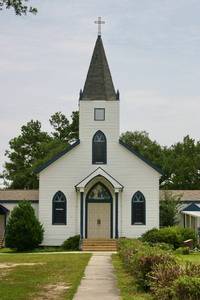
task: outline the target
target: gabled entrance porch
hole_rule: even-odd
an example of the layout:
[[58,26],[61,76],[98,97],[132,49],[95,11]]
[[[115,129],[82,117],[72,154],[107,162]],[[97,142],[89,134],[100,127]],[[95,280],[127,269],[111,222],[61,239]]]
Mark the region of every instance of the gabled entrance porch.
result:
[[115,179],[109,174],[101,168],[100,167],[76,185],[76,189],[78,193],[80,206],[80,234],[82,239],[95,240],[107,240],[115,238],[116,240],[119,236],[119,196],[123,190],[123,186]]

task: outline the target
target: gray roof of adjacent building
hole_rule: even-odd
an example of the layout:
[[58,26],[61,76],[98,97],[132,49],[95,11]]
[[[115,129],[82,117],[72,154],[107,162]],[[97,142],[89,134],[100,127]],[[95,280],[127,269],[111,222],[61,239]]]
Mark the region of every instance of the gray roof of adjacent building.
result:
[[0,202],[4,201],[9,202],[24,200],[34,201],[34,202],[39,200],[39,190],[21,190],[15,189],[17,190],[8,189],[4,189],[6,190],[0,190]]
[[172,192],[172,195],[179,196],[180,194],[181,198],[181,201],[184,202],[196,202],[194,201],[200,202],[200,190],[160,190],[160,199],[162,199],[164,195],[165,191],[170,192]]
[[98,36],[96,42],[93,53],[89,68],[86,79],[84,87],[83,92],[81,90],[80,96],[80,100],[118,100],[118,95],[116,94],[111,74],[106,56],[101,36]]

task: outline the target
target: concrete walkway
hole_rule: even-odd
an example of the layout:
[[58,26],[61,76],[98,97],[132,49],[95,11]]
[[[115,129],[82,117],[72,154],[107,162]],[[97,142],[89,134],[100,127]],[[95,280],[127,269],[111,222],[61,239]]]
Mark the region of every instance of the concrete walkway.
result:
[[118,289],[116,285],[116,280],[114,275],[113,268],[111,260],[111,253],[94,253],[91,258],[87,267],[86,266],[85,274],[84,278],[83,278],[76,294],[73,299],[76,300],[119,300],[120,298]]

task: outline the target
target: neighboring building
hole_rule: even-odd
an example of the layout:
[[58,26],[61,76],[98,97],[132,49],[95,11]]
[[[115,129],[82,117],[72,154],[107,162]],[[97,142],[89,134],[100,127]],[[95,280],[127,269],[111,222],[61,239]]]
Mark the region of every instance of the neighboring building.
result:
[[[169,190],[167,191],[172,192],[172,195],[181,196],[180,215],[179,214],[180,225],[184,227],[189,227],[193,229],[200,235],[200,190]],[[161,198],[162,200],[164,191],[160,190],[160,200]]]
[[[38,169],[39,179],[39,204],[38,208],[39,220],[44,226],[45,231],[43,245],[59,245],[68,237],[80,234],[82,238],[91,239],[109,239],[121,237],[138,237],[146,231],[159,225],[159,179],[161,174],[159,169],[135,151],[119,140],[120,130],[120,123],[119,119],[120,109],[119,92],[115,91],[104,49],[101,36],[99,35],[96,42],[84,88],[80,93],[79,106],[79,140]],[[8,203],[3,204],[2,212],[7,215]],[[36,201],[28,195],[17,197],[32,201]]]
[[11,211],[17,204],[21,200],[27,200],[31,202],[33,207],[35,211],[36,216],[38,217],[38,211],[39,195],[39,191],[37,190],[0,190],[0,242],[2,238],[3,238],[7,221]]

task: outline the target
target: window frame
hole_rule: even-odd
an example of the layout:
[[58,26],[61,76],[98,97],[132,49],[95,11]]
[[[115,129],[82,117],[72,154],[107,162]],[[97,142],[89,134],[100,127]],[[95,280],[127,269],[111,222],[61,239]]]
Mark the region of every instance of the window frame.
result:
[[[92,144],[92,164],[97,165],[102,165],[107,164],[107,140],[105,134],[100,130],[99,130],[93,135]],[[104,136],[105,140],[104,145],[105,149],[104,150],[104,161],[102,162],[96,162],[95,157],[95,145],[94,147],[95,143],[94,140],[96,135],[98,134],[100,133]]]
[[[67,225],[67,200],[65,194],[61,191],[57,191],[54,195],[52,201],[52,225]],[[55,199],[58,193],[61,193],[62,197],[63,195],[64,201],[60,203],[64,203],[64,222],[59,222],[61,223],[55,222],[55,203],[56,203]]]
[[[94,121],[101,121],[99,122],[104,121],[105,121],[105,108],[94,108]],[[102,110],[103,112],[103,114],[104,118],[102,119],[96,119],[96,111],[98,110]]]
[[[137,193],[136,191],[132,197],[131,204],[131,225],[136,226],[142,226],[146,225],[146,200],[144,195],[141,191],[137,191]],[[142,213],[144,221],[142,222],[135,222],[134,219],[134,213],[135,211],[134,206],[139,203],[143,203],[143,205],[142,209],[143,209]],[[137,195],[139,194],[143,199],[143,201],[142,202],[138,202],[134,201],[135,197],[139,196]]]

